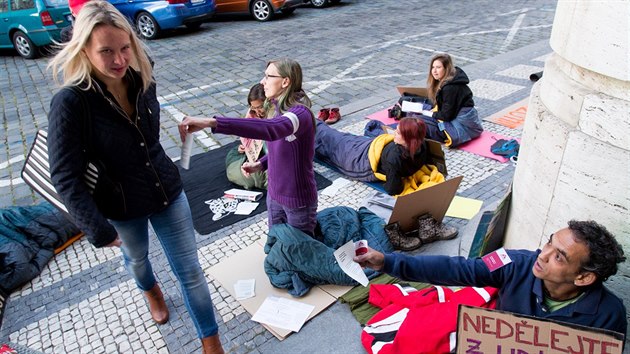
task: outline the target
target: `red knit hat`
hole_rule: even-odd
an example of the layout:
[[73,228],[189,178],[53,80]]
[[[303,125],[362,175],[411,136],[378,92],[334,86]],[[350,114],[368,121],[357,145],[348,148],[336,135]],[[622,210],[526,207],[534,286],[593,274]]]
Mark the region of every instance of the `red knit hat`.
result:
[[73,15],[76,16],[77,16],[80,10],[83,6],[83,5],[89,1],[90,0],[68,0],[68,4],[70,8]]

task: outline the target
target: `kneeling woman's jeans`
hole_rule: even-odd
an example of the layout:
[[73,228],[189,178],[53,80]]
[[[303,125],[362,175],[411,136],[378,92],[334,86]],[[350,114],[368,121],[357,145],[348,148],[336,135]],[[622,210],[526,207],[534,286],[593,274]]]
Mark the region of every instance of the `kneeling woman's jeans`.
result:
[[135,280],[138,287],[145,292],[152,289],[156,282],[148,256],[149,241],[148,222],[150,221],[155,233],[163,248],[171,269],[180,283],[186,307],[197,330],[198,337],[202,338],[216,334],[218,329],[213,310],[210,292],[198,259],[196,242],[191,213],[186,196],[183,191],[166,209],[148,216],[124,221],[109,220],[117,231],[122,242],[121,248],[126,268]]

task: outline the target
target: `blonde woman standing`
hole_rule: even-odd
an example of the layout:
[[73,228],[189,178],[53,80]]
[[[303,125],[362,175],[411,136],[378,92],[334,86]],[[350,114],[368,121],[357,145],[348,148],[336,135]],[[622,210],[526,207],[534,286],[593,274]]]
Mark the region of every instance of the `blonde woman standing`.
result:
[[[126,268],[146,297],[153,320],[159,324],[168,322],[169,312],[149,261],[149,240],[148,225],[150,221],[173,272],[180,283],[186,308],[190,314],[205,353],[223,353],[208,287],[199,263],[191,214],[177,168],[166,154],[159,141],[160,109],[156,94],[156,85],[152,78],[152,67],[145,50],[125,17],[108,2],[95,0],[85,4],[77,17],[72,38],[51,61],[49,65],[56,80],[61,76],[63,87],[52,99],[49,117],[49,131],[48,140],[52,180],[76,224],[84,232],[95,247],[120,247]],[[82,177],[88,162],[97,162],[101,167],[97,187],[92,193]],[[106,178],[109,182],[104,186],[101,182]]]

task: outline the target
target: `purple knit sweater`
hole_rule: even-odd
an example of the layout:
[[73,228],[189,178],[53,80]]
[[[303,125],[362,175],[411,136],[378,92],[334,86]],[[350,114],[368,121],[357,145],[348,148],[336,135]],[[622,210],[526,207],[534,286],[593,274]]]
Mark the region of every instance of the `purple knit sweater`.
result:
[[273,119],[250,119],[215,117],[218,123],[217,127],[213,129],[214,133],[230,134],[248,138],[259,139],[267,141],[268,154],[259,160],[268,172],[268,196],[283,206],[290,208],[297,208],[312,204],[317,202],[317,190],[314,175],[313,163],[314,155],[314,140],[315,132],[314,119],[309,109],[301,105],[296,105],[280,116],[279,112]]

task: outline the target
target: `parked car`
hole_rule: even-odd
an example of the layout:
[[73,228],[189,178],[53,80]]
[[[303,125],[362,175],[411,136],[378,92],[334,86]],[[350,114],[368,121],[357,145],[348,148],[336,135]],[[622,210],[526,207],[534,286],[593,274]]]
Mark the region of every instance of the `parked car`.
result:
[[280,12],[286,14],[293,13],[296,7],[300,6],[309,0],[215,0],[216,4],[216,14],[245,14],[250,13],[257,21],[268,21],[272,19],[276,13]]
[[322,8],[327,6],[330,4],[337,4],[341,2],[341,0],[310,0],[311,4],[315,7],[318,8]]
[[39,57],[43,47],[60,41],[60,32],[63,27],[70,25],[70,11],[66,0],[0,0],[0,48],[6,49],[13,48],[24,58],[31,59]]
[[164,30],[176,28],[184,25],[189,28],[196,29],[200,27],[202,23],[208,20],[214,15],[215,9],[215,5],[214,0],[107,0],[111,3],[123,14],[128,18],[131,23],[135,26],[139,34],[144,38],[149,40],[158,38]]

